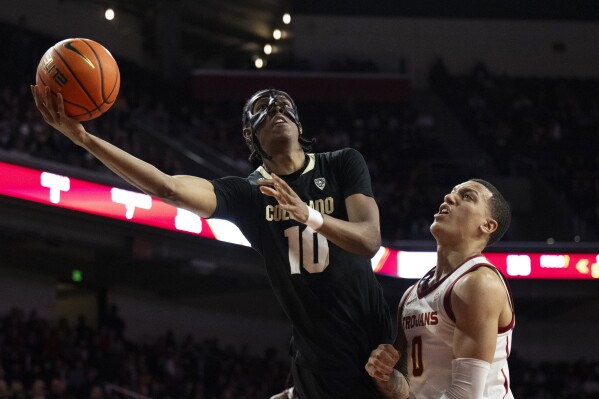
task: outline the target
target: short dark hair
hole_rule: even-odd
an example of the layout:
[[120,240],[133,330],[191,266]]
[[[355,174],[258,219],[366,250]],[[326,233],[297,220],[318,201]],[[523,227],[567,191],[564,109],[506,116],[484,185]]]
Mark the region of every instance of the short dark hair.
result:
[[511,208],[509,203],[495,186],[487,181],[482,179],[474,178],[476,179],[470,179],[470,181],[476,182],[482,185],[491,192],[492,196],[489,200],[489,206],[492,218],[497,221],[498,225],[497,229],[490,235],[487,246],[491,246],[501,239],[509,228],[511,221]]

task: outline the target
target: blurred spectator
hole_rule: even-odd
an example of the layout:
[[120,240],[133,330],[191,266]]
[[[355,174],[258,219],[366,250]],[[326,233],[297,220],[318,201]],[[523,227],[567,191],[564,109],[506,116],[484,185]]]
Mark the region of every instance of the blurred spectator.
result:
[[[115,397],[105,391],[106,384],[112,384],[123,389],[154,398],[203,398],[212,399],[228,397],[254,399],[262,399],[282,390],[288,370],[288,360],[280,358],[274,349],[268,350],[261,356],[251,355],[246,347],[224,347],[215,339],[207,339],[197,343],[191,335],[186,335],[180,342],[171,330],[149,343],[138,343],[116,338],[118,330],[124,336],[124,323],[108,323],[96,329],[88,327],[80,317],[77,326],[71,327],[62,319],[54,323],[37,317],[26,319],[22,310],[15,308],[6,315],[0,315],[0,398],[20,398],[24,397],[40,399],[102,398]],[[49,342],[60,342],[60,346],[52,343],[52,350],[39,351]]]
[[[75,349],[74,342],[80,340],[78,328],[66,326],[61,320],[54,323],[36,316],[33,324],[23,317],[24,311],[14,308],[7,315],[0,315],[0,398],[20,399],[25,398],[105,399],[122,398],[114,388],[106,389],[111,384],[119,389],[158,399],[176,398],[203,399],[264,399],[281,390],[284,385],[288,370],[288,363],[275,349],[268,349],[260,356],[250,354],[247,347],[224,346],[216,339],[211,338],[198,342],[189,333],[178,339],[171,330],[148,343],[125,341],[119,348],[103,346],[99,343],[100,329],[90,329],[91,340],[80,342],[89,349],[89,355],[81,356],[82,352]],[[599,399],[599,362],[582,359],[576,361],[532,362],[512,353],[510,357],[511,386],[515,397],[538,399]],[[57,330],[63,330],[64,346],[56,355],[38,352],[41,342]],[[29,337],[17,346],[15,331]],[[111,356],[122,351],[117,367]]]
[[590,228],[596,233],[599,229],[599,216],[597,210],[599,199],[599,162],[595,150],[599,144],[599,136],[595,133],[599,128],[599,81],[590,79],[525,77],[513,77],[491,74],[483,64],[479,62],[470,74],[452,75],[440,65],[436,65],[431,69],[430,84],[454,112],[466,129],[495,160],[495,164],[500,172],[507,176],[531,176],[543,178],[568,202],[577,215],[580,234]]

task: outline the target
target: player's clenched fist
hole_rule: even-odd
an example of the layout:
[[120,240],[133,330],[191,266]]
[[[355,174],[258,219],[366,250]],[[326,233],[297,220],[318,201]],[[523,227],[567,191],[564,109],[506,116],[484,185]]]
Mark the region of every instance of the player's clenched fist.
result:
[[389,381],[390,377],[394,370],[394,368],[400,358],[400,354],[391,344],[382,344],[372,351],[365,368],[368,373],[371,377],[381,381]]

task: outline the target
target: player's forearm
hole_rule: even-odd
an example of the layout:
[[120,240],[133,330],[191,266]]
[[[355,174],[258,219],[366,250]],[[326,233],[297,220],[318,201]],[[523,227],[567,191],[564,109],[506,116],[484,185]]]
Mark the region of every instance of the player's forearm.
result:
[[145,193],[163,199],[168,199],[172,194],[172,190],[169,186],[170,177],[152,165],[134,156],[98,137],[88,133],[79,145],[84,148],[111,170],[126,181],[139,189]]
[[407,399],[409,396],[409,385],[406,380],[403,374],[396,370],[394,370],[389,381],[382,381],[375,379],[374,380],[378,390],[383,395],[385,399]]
[[381,244],[380,230],[368,222],[350,222],[342,220],[326,215],[323,224],[317,231],[340,248],[352,253],[369,257],[374,256],[379,249]]

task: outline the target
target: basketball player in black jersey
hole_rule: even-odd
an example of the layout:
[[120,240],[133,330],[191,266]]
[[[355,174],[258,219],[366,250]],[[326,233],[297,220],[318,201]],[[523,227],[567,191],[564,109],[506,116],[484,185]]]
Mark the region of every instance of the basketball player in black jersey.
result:
[[294,397],[306,399],[348,398],[365,399],[382,397],[363,368],[371,352],[380,342],[391,342],[392,326],[389,311],[380,286],[373,273],[370,260],[380,247],[379,211],[372,193],[369,173],[363,157],[351,148],[328,153],[310,153],[311,141],[303,138],[296,105],[288,94],[272,89],[259,91],[248,100],[243,110],[243,136],[251,152],[251,158],[261,160],[263,164],[246,178],[226,177],[210,181],[194,176],[171,176],[86,131],[83,126],[65,115],[62,97],[53,98],[48,89],[41,95],[32,87],[36,104],[45,121],[92,154],[118,175],[144,192],[172,205],[189,210],[205,218],[213,217],[230,220],[238,226],[256,251],[261,254],[275,294],[292,324],[291,371]]

